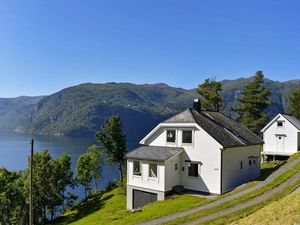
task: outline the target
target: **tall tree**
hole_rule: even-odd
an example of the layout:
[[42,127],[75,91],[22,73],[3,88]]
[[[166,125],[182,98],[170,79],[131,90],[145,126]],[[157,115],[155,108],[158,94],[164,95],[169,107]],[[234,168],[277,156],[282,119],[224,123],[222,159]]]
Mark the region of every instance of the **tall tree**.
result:
[[203,82],[205,83],[200,84],[196,90],[196,91],[202,98],[202,106],[207,109],[211,109],[215,111],[220,111],[222,103],[222,98],[220,97],[220,93],[222,90],[222,84],[219,82],[208,79],[207,79]]
[[291,114],[298,118],[299,120],[300,118],[300,88],[294,88],[292,91],[291,95],[289,99],[290,99],[290,110]]
[[35,153],[33,157],[33,192],[34,210],[35,220],[38,221],[40,220],[44,222],[47,221],[47,216],[49,212],[52,217],[54,216],[56,210],[61,206],[63,206],[64,202],[67,198],[65,190],[68,186],[72,187],[74,186],[73,173],[71,170],[71,157],[65,154],[56,159],[52,159],[52,157],[47,150]]
[[98,188],[97,186],[102,177],[102,168],[101,164],[103,161],[101,156],[101,152],[99,147],[95,145],[93,145],[88,148],[88,151],[80,156],[77,161],[76,174],[76,178],[79,183],[84,186],[85,192],[85,196],[87,197],[89,192],[91,189],[91,183],[94,179],[96,189]]
[[240,104],[238,108],[233,109],[233,111],[237,112],[239,116],[237,120],[247,127],[252,131],[258,134],[260,130],[265,124],[269,119],[268,115],[263,113],[264,111],[270,103],[269,97],[270,93],[263,85],[264,80],[264,76],[262,71],[257,71],[253,79],[243,88],[241,97],[237,98]]
[[118,163],[119,165],[120,177],[121,181],[123,180],[125,167],[126,163],[125,157],[126,151],[126,137],[123,133],[122,129],[122,125],[120,117],[116,116],[113,116],[107,120],[104,124],[102,128],[96,133],[96,137],[99,142],[104,148],[106,154],[110,163],[111,164]]
[[25,182],[26,184],[26,179],[24,171],[12,172],[9,171],[4,168],[0,168],[0,224],[21,225],[26,225],[28,221],[27,222],[28,216],[28,207],[26,204],[26,194],[25,192],[26,188]]

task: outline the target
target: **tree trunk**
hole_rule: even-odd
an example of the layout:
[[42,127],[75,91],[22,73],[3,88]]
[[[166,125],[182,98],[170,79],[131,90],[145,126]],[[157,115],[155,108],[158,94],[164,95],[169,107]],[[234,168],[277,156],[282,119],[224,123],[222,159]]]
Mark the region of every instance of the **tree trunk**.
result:
[[122,163],[119,163],[120,179],[122,183],[123,180],[123,172]]

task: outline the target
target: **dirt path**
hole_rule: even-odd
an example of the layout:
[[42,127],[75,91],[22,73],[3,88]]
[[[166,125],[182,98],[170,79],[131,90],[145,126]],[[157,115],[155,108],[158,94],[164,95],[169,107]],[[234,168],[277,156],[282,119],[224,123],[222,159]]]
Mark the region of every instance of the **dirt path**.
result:
[[[265,180],[260,182],[252,187],[249,188],[236,193],[225,197],[207,204],[194,208],[174,214],[158,218],[157,219],[137,224],[140,225],[155,225],[170,221],[182,217],[190,215],[197,212],[212,208],[219,205],[234,199],[251,192],[254,191],[271,182],[278,177],[283,173],[295,166],[296,164],[300,163],[300,157],[292,162],[283,166],[273,173]],[[223,212],[227,214],[230,213],[225,210],[235,210],[231,208],[233,208],[239,205],[244,204],[248,204],[248,202],[252,203],[252,199],[248,201],[237,205],[233,207],[220,211],[219,213]],[[290,180],[295,177],[300,176],[300,173],[297,173],[297,176],[295,175],[282,184],[278,186],[278,187],[271,190],[271,191],[276,190],[280,187],[282,187],[282,185],[289,184]],[[259,199],[266,195],[267,196],[270,191],[267,192],[253,199]],[[214,213],[207,216],[206,217],[208,218],[213,215],[218,213]],[[198,224],[202,222],[199,222],[195,224]],[[205,218],[203,217],[198,220]],[[207,219],[206,221],[210,220],[211,219]],[[249,206],[244,206],[247,207]],[[188,223],[191,224],[193,223]]]
[[283,190],[296,182],[300,179],[300,172],[298,172],[298,173],[290,178],[285,182],[278,186],[264,193],[245,202],[238,204],[237,204],[232,207],[213,213],[195,220],[184,223],[182,224],[187,225],[197,225],[226,215],[240,210],[245,208],[259,204],[271,198],[277,193]]

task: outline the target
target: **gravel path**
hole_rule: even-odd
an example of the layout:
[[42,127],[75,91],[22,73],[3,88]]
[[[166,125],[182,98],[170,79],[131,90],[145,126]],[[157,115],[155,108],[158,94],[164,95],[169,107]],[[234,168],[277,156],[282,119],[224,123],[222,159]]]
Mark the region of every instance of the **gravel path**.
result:
[[[155,225],[170,221],[182,217],[187,216],[191,214],[214,207],[234,199],[251,192],[254,191],[271,182],[283,173],[285,172],[296,165],[296,164],[300,163],[300,158],[299,158],[288,164],[283,166],[269,176],[266,180],[262,181],[255,185],[249,188],[236,193],[225,197],[207,204],[194,208],[174,214],[158,218],[157,219],[137,224],[139,225]],[[226,212],[229,210],[239,205],[241,207],[248,204],[248,202],[252,203],[252,199],[248,201],[237,205],[233,207],[220,211],[219,213],[223,212],[227,214],[231,212]],[[297,177],[299,178],[300,173],[297,173],[297,176],[295,175],[287,181],[275,188],[270,191],[276,190],[280,187],[286,183],[288,184],[292,178]],[[259,199],[264,198],[265,195],[268,196],[269,191],[253,199]],[[207,216],[206,215],[207,218],[212,215],[217,214],[215,213]],[[206,221],[210,220],[211,219],[207,219]],[[203,219],[204,217],[200,218]],[[247,207],[249,206],[244,206]]]
[[182,224],[185,225],[197,225],[226,215],[240,210],[245,208],[259,204],[267,200],[273,196],[277,193],[283,190],[296,182],[300,179],[300,172],[298,172],[298,173],[290,178],[285,182],[278,186],[264,193],[245,202],[237,204],[232,207],[213,213],[195,220],[184,223]]

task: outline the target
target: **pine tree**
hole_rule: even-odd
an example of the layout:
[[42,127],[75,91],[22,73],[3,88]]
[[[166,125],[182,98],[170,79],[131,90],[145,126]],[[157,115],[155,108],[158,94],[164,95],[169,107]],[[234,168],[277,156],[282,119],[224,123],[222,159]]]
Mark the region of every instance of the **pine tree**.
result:
[[119,165],[120,177],[121,181],[123,180],[125,167],[126,163],[125,157],[126,151],[126,138],[122,130],[122,125],[120,117],[116,116],[112,116],[109,120],[107,120],[101,129],[96,133],[96,137],[98,141],[102,146],[104,150],[107,155],[110,164],[118,163]]
[[222,103],[222,100],[220,96],[219,92],[222,91],[222,87],[221,83],[216,81],[212,81],[208,79],[206,79],[204,83],[200,84],[196,90],[196,91],[202,98],[202,104],[203,108],[207,109],[211,109],[215,111],[220,111]]
[[269,97],[270,93],[263,85],[264,80],[264,76],[262,71],[257,71],[253,79],[243,88],[241,97],[238,98],[240,105],[238,108],[233,109],[233,111],[238,113],[239,116],[237,120],[247,127],[252,131],[258,134],[260,130],[265,124],[269,120],[269,116],[263,113],[270,103]]
[[290,99],[290,110],[291,114],[298,118],[299,120],[300,118],[300,88],[295,88],[294,90],[293,88],[291,95],[289,99]]

